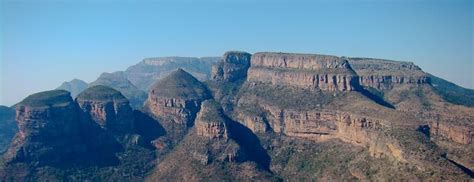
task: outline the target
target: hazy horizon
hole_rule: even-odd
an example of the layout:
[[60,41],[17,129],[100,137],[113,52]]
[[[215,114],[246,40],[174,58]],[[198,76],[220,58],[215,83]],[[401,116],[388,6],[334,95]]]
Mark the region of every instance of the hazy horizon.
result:
[[474,40],[474,2],[466,0],[442,1],[409,0],[357,1],[266,1],[203,1],[198,4],[187,1],[98,1],[42,1],[26,0],[18,1],[2,0],[0,4],[0,105],[13,105],[32,93],[56,88],[62,83],[76,78],[89,82],[93,81],[103,72],[121,71],[147,57],[176,56],[200,57],[207,56],[221,56],[225,51],[232,50],[246,51],[252,53],[264,51],[325,54],[338,56],[378,58],[413,62],[427,72],[467,88],[474,88],[474,60],[473,56]]

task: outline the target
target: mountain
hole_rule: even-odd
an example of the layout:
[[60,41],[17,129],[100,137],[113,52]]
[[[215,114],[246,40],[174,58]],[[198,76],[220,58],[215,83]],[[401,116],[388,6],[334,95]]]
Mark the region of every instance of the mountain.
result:
[[98,79],[93,82],[90,83],[89,86],[93,86],[100,85],[107,86],[115,89],[119,91],[129,100],[130,100],[130,103],[133,108],[138,108],[143,106],[143,102],[146,100],[147,96],[146,92],[140,90],[128,80],[124,72],[115,72],[113,73],[104,73],[100,75]]
[[0,154],[1,154],[6,151],[6,150],[10,144],[11,141],[18,129],[15,120],[15,110],[11,108],[4,106],[0,106]]
[[209,79],[211,74],[211,65],[218,61],[221,57],[204,57],[200,58],[190,57],[156,57],[152,58],[146,58],[138,64],[131,66],[124,71],[125,74],[130,81],[141,90],[146,91],[151,87],[154,82],[160,79],[165,77],[172,72],[179,68],[185,70],[199,80],[203,81]]
[[177,69],[152,84],[142,107],[132,107],[125,91],[138,90],[123,71],[101,77],[110,87],[99,84],[89,87],[73,100],[66,91],[61,90],[41,92],[25,98],[16,108],[19,131],[0,162],[0,181],[54,180],[81,181],[87,180],[104,181],[252,181],[347,181],[351,180],[372,181],[406,180],[467,181],[474,177],[474,141],[474,108],[447,99],[438,88],[453,88],[450,97],[469,92],[449,84],[442,84],[413,63],[379,59],[341,57],[328,55],[264,52],[252,54],[236,51],[229,51],[210,69],[212,74],[204,83],[183,69]]
[[467,89],[459,86],[455,84],[430,74],[429,75],[432,85],[438,94],[442,96],[444,100],[445,100],[454,104],[464,105],[470,107],[474,107],[474,90],[472,89]]
[[86,82],[78,79],[73,79],[73,80],[66,82],[62,83],[56,90],[65,90],[71,93],[71,96],[74,98],[80,93],[86,89],[87,89],[88,85]]

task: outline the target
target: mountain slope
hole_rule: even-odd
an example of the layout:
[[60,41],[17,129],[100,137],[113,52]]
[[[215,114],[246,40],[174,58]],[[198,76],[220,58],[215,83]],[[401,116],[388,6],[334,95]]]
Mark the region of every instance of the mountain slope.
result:
[[87,89],[88,85],[87,83],[81,80],[77,79],[73,79],[73,80],[66,82],[62,83],[56,90],[65,90],[71,93],[71,96],[74,98],[80,93],[86,89]]

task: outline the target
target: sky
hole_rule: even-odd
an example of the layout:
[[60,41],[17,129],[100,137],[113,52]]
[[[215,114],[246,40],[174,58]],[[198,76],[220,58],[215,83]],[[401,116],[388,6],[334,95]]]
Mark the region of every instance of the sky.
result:
[[469,0],[336,0],[205,0],[201,1],[177,0],[114,1],[110,0],[0,0],[0,105],[12,105],[20,101],[29,94],[56,88],[63,82],[78,78],[92,83],[101,73],[123,70],[147,57],[164,56],[218,56],[229,50],[240,50],[252,53],[264,51],[329,54],[338,56],[383,58],[388,59],[414,62],[425,71],[467,88],[474,88],[474,11],[474,2]]

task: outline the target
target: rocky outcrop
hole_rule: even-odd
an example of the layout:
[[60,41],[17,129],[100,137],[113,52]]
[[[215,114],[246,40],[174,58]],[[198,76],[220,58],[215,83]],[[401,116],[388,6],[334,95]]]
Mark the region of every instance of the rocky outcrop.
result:
[[[249,118],[242,115],[238,115],[240,122],[256,133],[271,131],[284,134],[288,136],[303,138],[316,141],[325,141],[329,139],[339,139],[357,145],[367,147],[371,155],[375,157],[381,157],[386,156],[402,162],[406,161],[403,151],[396,140],[383,135],[382,130],[390,128],[390,123],[384,120],[345,112],[320,109],[306,111],[289,109],[283,109],[262,101],[258,105],[263,109],[264,115]],[[249,103],[238,103],[243,107]]]
[[145,104],[145,108],[156,117],[160,119],[164,122],[164,125],[171,125],[182,128],[186,128],[192,126],[197,113],[200,108],[201,101],[211,98],[205,86],[190,74],[179,68],[178,70],[154,84],[154,86],[150,89],[149,96]]
[[219,81],[230,82],[245,78],[247,75],[248,68],[250,67],[251,54],[244,52],[230,51],[225,53],[221,61],[214,65],[213,64],[211,79],[215,81]]
[[217,138],[222,138],[227,139],[229,134],[228,132],[226,120],[223,115],[223,112],[219,104],[213,100],[206,100],[201,104],[201,109],[197,115],[195,123],[196,130],[198,135],[201,136],[212,139]]
[[16,120],[18,124],[19,130],[14,139],[13,143],[5,156],[8,161],[36,161],[41,164],[48,163],[59,163],[74,160],[74,157],[86,151],[86,147],[81,140],[81,130],[82,126],[79,117],[79,109],[77,105],[72,99],[69,92],[61,90],[53,90],[30,95],[17,105],[16,110]]
[[113,133],[122,134],[133,131],[133,113],[132,109],[129,105],[129,101],[119,92],[109,87],[98,85],[89,88],[80,94],[76,99],[77,102],[84,113],[94,121],[102,128]]
[[294,86],[300,88],[325,90],[326,91],[349,91],[357,89],[357,76],[350,66],[346,59],[334,56],[307,54],[272,53],[257,53],[252,56],[251,66],[248,72],[248,77],[247,81],[257,83],[261,82],[266,83],[270,83],[276,85]]
[[414,85],[421,84],[426,84],[430,83],[430,79],[429,75],[425,73],[417,66],[411,62],[404,62],[367,58],[348,58],[349,62],[351,66],[356,72],[359,77],[359,83],[364,86],[372,87],[381,90],[387,90],[392,89],[395,85],[408,84]]
[[437,136],[439,136],[453,141],[462,144],[470,144],[473,140],[474,133],[469,127],[463,126],[454,125],[437,121],[439,122],[433,122],[429,123],[429,129],[430,135]]

